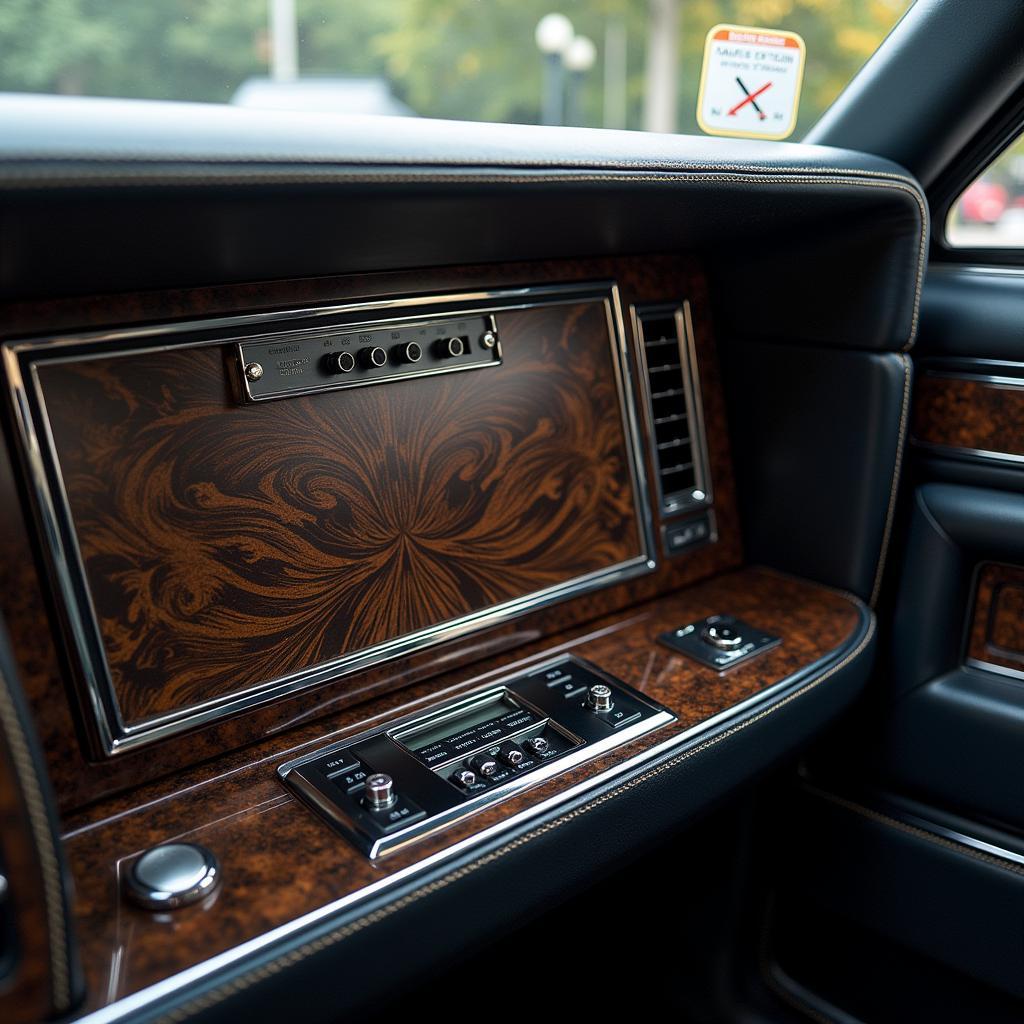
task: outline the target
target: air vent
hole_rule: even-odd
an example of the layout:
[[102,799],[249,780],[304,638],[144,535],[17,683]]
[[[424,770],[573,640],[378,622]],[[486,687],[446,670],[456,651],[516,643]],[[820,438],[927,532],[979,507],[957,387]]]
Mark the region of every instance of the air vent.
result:
[[652,445],[660,508],[663,515],[669,515],[708,504],[710,500],[700,405],[696,386],[695,360],[687,310],[682,306],[641,307],[635,311],[635,325],[641,346],[646,389],[649,435]]

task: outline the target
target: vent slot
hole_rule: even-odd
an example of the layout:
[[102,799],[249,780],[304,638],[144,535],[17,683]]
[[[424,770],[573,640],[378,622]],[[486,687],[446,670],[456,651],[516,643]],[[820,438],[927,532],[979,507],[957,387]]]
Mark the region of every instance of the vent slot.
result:
[[695,375],[694,354],[687,327],[685,307],[672,306],[635,310],[635,323],[642,353],[649,430],[661,513],[670,514],[708,504],[710,500],[707,478],[701,414],[694,387]]

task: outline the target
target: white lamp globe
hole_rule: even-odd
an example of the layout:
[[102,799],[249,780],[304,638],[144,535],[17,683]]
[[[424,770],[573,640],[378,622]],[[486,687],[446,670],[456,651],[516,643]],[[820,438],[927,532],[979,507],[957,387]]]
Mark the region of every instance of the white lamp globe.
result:
[[594,65],[597,53],[595,44],[588,38],[584,36],[576,36],[569,45],[563,55],[564,64],[569,71],[581,73],[587,71]]
[[542,18],[538,23],[535,30],[535,38],[536,44],[540,51],[547,55],[561,54],[569,47],[574,37],[574,30],[571,22],[565,15],[558,13],[550,13]]

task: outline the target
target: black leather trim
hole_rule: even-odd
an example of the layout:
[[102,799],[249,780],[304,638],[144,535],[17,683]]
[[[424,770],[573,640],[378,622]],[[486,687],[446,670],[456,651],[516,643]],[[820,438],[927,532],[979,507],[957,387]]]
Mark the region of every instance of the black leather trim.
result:
[[732,344],[725,348],[733,440],[746,548],[750,559],[851,591],[873,604],[878,596],[891,528],[904,444],[912,374],[909,357],[892,354],[845,352],[782,345]]
[[81,294],[468,263],[695,250],[728,266],[718,304],[721,323],[745,336],[861,348],[900,349],[912,344],[927,250],[928,211],[919,187],[897,166],[862,154],[792,145],[592,130],[309,115],[272,115],[215,106],[0,96],[0,298],[11,300]]
[[848,706],[867,681],[874,655],[874,617],[863,607],[859,633],[811,672],[737,720],[675,748],[538,819],[534,819],[341,914],[316,923],[233,966],[130,1013],[132,1021],[228,1021],[252,1016],[278,1020],[294,1010],[295,992],[302,992],[304,1021],[336,1019],[410,979],[403,971],[425,971],[471,946],[516,925],[618,863],[641,852],[643,846],[702,811],[805,742]]
[[1020,270],[944,265],[932,265],[927,274],[922,299],[920,341],[916,355],[1024,361],[1024,335],[1021,330],[1021,311],[1024,307],[1024,269]]

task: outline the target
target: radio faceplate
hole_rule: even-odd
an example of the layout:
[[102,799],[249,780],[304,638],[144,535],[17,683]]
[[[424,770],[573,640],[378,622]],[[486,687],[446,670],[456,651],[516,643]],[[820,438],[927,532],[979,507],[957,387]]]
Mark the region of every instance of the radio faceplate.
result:
[[382,727],[283,764],[278,769],[279,777],[373,859],[675,719],[671,712],[626,685],[574,657],[564,657],[492,687],[424,714]]

